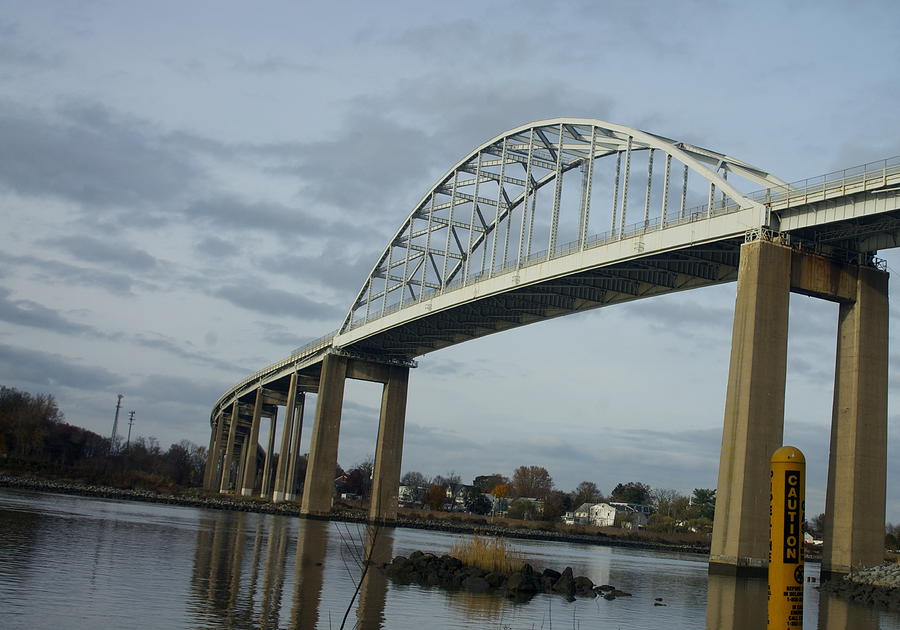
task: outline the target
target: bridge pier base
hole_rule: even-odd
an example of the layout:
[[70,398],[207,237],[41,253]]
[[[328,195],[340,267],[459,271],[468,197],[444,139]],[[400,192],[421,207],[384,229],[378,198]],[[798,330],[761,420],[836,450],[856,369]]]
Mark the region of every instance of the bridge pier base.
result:
[[848,573],[852,567],[878,565],[883,561],[886,484],[886,466],[888,367],[888,274],[874,269],[860,267],[855,302],[840,304],[835,379],[822,569],[822,573]]
[[788,315],[791,274],[791,249],[763,240],[744,244],[741,250],[718,482],[717,505],[709,561],[709,572],[736,575],[764,574],[768,560],[768,526],[769,460],[772,452],[782,444],[787,355]]
[[335,472],[336,471],[341,414],[348,358],[328,353],[323,359],[313,428],[303,496],[301,506],[301,515],[327,515],[331,512]]
[[409,368],[396,366],[392,366],[383,389],[373,475],[373,483],[369,515],[369,520],[374,522],[393,521],[397,518],[399,486],[400,482]]

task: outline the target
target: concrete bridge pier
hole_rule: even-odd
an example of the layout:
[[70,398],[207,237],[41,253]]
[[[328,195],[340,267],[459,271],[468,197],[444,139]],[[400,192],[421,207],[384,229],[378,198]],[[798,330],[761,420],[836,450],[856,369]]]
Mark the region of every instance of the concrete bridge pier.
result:
[[339,355],[327,354],[323,359],[312,435],[301,507],[301,514],[312,515],[328,515],[331,510],[337,459],[341,414],[348,359]]
[[260,494],[260,498],[267,498],[270,494],[272,478],[272,462],[274,451],[274,445],[277,427],[277,409],[271,413],[267,443]]
[[762,573],[767,568],[768,538],[769,457],[782,444],[787,356],[788,314],[791,273],[791,249],[766,241],[756,241],[742,245],[741,249],[718,481],[715,517],[709,562],[710,572],[732,574]]
[[219,489],[220,493],[224,493],[230,490],[230,480],[231,466],[234,454],[236,438],[236,433],[239,415],[239,404],[236,399],[232,404],[232,409],[230,425],[226,440],[222,466],[220,474],[220,482]]
[[840,305],[828,480],[822,573],[848,573],[852,567],[877,565],[883,561],[886,488],[888,359],[888,273],[861,267],[856,284],[856,300]]
[[334,488],[334,474],[336,469],[342,404],[345,380],[349,378],[382,383],[384,387],[381,406],[373,483],[373,492],[369,518],[374,521],[388,521],[396,518],[408,378],[408,367],[377,363],[328,353],[323,360],[315,416],[301,510],[302,515],[325,515],[330,513]]
[[840,303],[827,498],[823,574],[849,571],[852,566],[879,564],[883,553],[886,474],[888,330],[888,274],[870,267],[836,261],[763,240],[743,244],[741,250],[718,482],[716,514],[710,553],[710,572],[737,575],[765,574],[768,563],[769,459],[783,438],[789,295],[791,291]]
[[295,414],[295,406],[297,387],[298,373],[292,372],[290,379],[286,405],[286,415],[282,435],[279,457],[276,469],[274,489],[272,499],[276,503],[281,502],[285,500],[285,477],[287,469],[290,450],[289,446],[291,439],[291,435]]
[[298,494],[299,472],[300,442],[302,435],[305,407],[305,392],[301,391],[297,394],[295,404],[293,408],[293,419],[285,470],[284,491],[284,500],[295,501]]
[[263,388],[259,387],[256,391],[252,420],[250,431],[244,442],[240,492],[242,496],[252,496],[256,485],[257,469],[257,452],[264,394]]
[[402,453],[408,385],[409,367],[390,366],[389,375],[383,389],[373,475],[373,482],[369,515],[369,521],[396,520],[398,506],[398,496],[401,473]]

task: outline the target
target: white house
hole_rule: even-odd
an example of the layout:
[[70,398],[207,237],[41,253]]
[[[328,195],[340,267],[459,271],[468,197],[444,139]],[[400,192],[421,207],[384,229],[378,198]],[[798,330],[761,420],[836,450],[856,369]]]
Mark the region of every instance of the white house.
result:
[[589,510],[589,520],[592,525],[600,527],[611,527],[615,525],[615,520],[617,508],[607,503],[598,503],[591,506]]

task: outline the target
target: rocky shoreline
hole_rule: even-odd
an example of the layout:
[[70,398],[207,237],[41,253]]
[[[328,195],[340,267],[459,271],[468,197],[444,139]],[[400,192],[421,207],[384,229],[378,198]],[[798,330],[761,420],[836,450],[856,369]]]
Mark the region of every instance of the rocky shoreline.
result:
[[[15,488],[116,500],[125,500],[223,510],[272,514],[299,517],[299,505],[291,502],[277,504],[260,499],[153,492],[148,490],[124,489],[72,481],[53,480],[36,477],[27,477],[0,473],[0,487]],[[607,536],[570,533],[529,528],[515,528],[483,523],[468,523],[443,519],[413,519],[400,516],[391,526],[464,534],[476,532],[485,535],[519,539],[542,540],[696,554],[708,554],[708,546],[666,543],[662,541],[626,539]],[[326,520],[349,522],[368,522],[362,513],[336,509]]]
[[900,565],[893,563],[886,563],[881,565],[865,569],[851,571],[848,575],[838,578],[834,578],[826,582],[820,587],[820,592],[831,593],[843,598],[867,605],[881,607],[896,611],[900,610]]
[[[538,573],[531,565],[526,563],[519,569],[507,575],[467,565],[451,555],[438,556],[416,550],[409,557],[397,556],[390,562],[380,566],[392,580],[401,584],[416,583],[425,586],[434,586],[450,590],[465,590],[478,593],[493,593],[520,602],[526,601],[538,593],[557,594],[571,602],[578,598],[595,598],[599,596],[611,601],[619,597],[631,597],[631,594],[607,584],[597,586],[587,577],[575,576],[571,567],[566,567],[562,573],[548,568]],[[665,606],[661,598],[655,598],[654,605]]]

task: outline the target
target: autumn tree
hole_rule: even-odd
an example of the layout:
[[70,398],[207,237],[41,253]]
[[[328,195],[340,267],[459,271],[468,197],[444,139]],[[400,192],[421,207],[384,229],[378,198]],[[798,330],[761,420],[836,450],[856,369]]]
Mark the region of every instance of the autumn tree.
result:
[[515,496],[522,497],[527,497],[544,498],[552,490],[554,486],[552,478],[546,468],[539,466],[520,466],[515,470],[512,480],[512,486]]
[[440,510],[447,501],[446,492],[445,488],[440,485],[432,485],[429,489],[424,498],[424,504],[434,510]]
[[642,504],[646,504],[650,498],[651,488],[645,484],[638,482],[628,482],[624,484],[620,483],[613,489],[611,496],[611,500],[615,502]]
[[500,499],[506,499],[510,494],[510,487],[508,483],[504,483],[494,487],[489,493]]
[[482,493],[490,493],[492,489],[500,485],[509,483],[508,478],[501,474],[497,473],[492,473],[494,474],[476,476],[473,481],[473,485],[479,489]]

